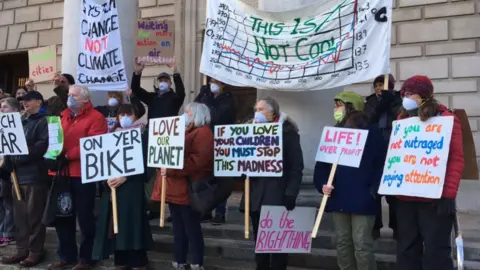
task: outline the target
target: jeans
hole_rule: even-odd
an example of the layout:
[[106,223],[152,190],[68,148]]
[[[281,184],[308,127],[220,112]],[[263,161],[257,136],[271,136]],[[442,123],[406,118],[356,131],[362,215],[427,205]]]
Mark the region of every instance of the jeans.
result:
[[347,213],[334,212],[333,217],[334,227],[336,235],[337,256],[337,260],[340,270],[377,270],[374,254],[374,241],[371,233],[373,228],[375,216],[359,215]]
[[58,240],[58,248],[57,253],[62,261],[72,262],[77,260],[78,252],[76,238],[76,220],[77,216],[81,232],[81,238],[79,254],[80,260],[82,260],[88,264],[92,264],[92,252],[95,234],[95,225],[94,208],[96,191],[96,187],[95,183],[86,184],[82,184],[80,178],[71,178],[71,188],[73,200],[73,217],[59,218],[55,223]]
[[115,266],[127,266],[131,268],[138,268],[142,267],[147,266],[148,262],[147,251],[143,250],[116,250],[114,253],[114,260]]
[[204,241],[199,214],[193,212],[189,205],[182,205],[170,203],[169,206],[170,214],[172,218],[172,227],[174,238],[174,251],[175,261],[179,264],[187,264],[187,257],[190,247],[192,250],[192,260],[191,264],[199,265],[202,266],[204,259]]
[[225,201],[221,203],[216,207],[215,212],[215,216],[225,216],[226,214],[227,200],[225,200]]
[[3,192],[3,196],[0,200],[0,237],[4,238],[9,237],[15,237],[15,227],[13,211],[13,200],[17,200],[16,193],[12,199],[12,184],[4,180],[1,184],[3,189],[5,189],[5,192]]
[[[398,199],[394,196],[385,196],[387,202],[389,206],[389,228],[390,228],[395,231],[397,226],[396,205]],[[377,201],[377,214],[375,220],[374,229],[380,230],[383,226],[382,215],[382,204],[381,200],[382,196],[378,196]]]
[[397,206],[398,233],[397,248],[397,264],[399,270],[454,270],[453,261],[451,255],[451,235],[453,227],[454,218],[454,214],[448,215],[438,215],[434,203],[408,202],[399,200]]

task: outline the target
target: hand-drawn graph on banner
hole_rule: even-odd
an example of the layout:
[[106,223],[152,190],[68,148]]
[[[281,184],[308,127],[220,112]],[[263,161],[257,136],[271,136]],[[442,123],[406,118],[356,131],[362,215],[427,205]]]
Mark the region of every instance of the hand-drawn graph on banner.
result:
[[377,0],[354,0],[326,1],[288,12],[264,12],[253,9],[240,1],[226,0],[209,0],[208,4],[204,46],[200,71],[205,74],[232,85],[285,90],[317,90],[341,86],[367,80],[389,72],[390,41],[391,33],[391,1]]

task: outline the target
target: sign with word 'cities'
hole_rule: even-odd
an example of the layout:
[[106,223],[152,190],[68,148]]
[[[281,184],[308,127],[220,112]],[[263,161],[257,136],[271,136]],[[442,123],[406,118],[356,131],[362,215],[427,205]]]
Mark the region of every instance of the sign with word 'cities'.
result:
[[255,250],[256,253],[310,253],[311,250],[312,236],[311,236],[316,214],[316,208],[310,207],[297,207],[292,211],[287,211],[285,207],[281,206],[262,206]]
[[228,125],[215,127],[214,154],[214,172],[215,176],[231,176],[233,177],[245,174],[250,177],[261,176],[266,177],[283,176],[282,125],[277,123],[270,124]]
[[185,128],[185,116],[180,116],[176,117],[172,117],[149,119],[148,138],[148,148],[147,159],[148,167],[161,168],[183,169],[184,163]]
[[23,127],[20,115],[19,113],[1,113],[0,116],[0,156],[21,155],[28,155],[29,152],[26,141]]
[[324,127],[316,155],[316,161],[318,161],[332,164],[337,162],[339,155],[340,155],[339,165],[354,167],[359,168],[368,134],[368,130],[354,129],[331,127]]
[[448,159],[454,118],[451,115],[446,117],[434,117],[425,122],[420,121],[419,117],[414,117],[393,122],[391,136],[383,174],[378,193],[384,195],[401,195],[428,198],[440,198],[442,194]]
[[381,74],[389,74],[390,45],[392,22],[392,1],[376,0],[352,0],[320,1],[300,9],[283,12],[271,12],[259,11],[239,0],[208,0],[207,17],[200,72],[226,83],[237,86],[248,86],[262,89],[295,90],[299,91],[308,89],[317,90],[332,88],[351,84],[371,79]]
[[29,78],[33,79],[35,83],[46,81],[51,81],[53,77],[57,70],[57,60],[56,45],[52,45],[50,46],[33,49],[28,51],[29,61],[29,71],[30,73]]
[[145,62],[159,64],[168,64],[174,62],[174,21],[143,20],[139,20],[137,24],[136,57],[138,62]]
[[118,13],[116,0],[111,0],[107,1],[103,4],[98,4],[93,0],[83,0],[82,9],[80,17],[80,32],[79,53],[75,58],[77,61],[77,69],[76,82],[80,85],[88,86],[90,90],[109,91],[122,91],[128,88],[128,84],[123,55]]

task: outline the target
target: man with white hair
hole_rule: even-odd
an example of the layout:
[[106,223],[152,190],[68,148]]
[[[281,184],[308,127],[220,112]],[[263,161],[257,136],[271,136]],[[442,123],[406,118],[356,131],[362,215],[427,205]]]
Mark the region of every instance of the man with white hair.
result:
[[[69,89],[67,104],[68,108],[61,113],[61,121],[64,134],[64,142],[62,154],[57,159],[60,171],[68,167],[67,173],[69,175],[72,198],[72,204],[74,213],[71,217],[59,218],[55,222],[55,226],[58,238],[58,254],[60,257],[60,261],[49,265],[49,269],[63,269],[71,265],[76,264],[74,270],[92,269],[92,251],[95,231],[94,205],[96,188],[95,184],[81,184],[81,177],[80,148],[80,139],[83,138],[107,133],[107,124],[103,115],[94,109],[93,105],[90,100],[90,94],[89,89],[73,85]],[[76,241],[76,217],[82,234],[79,253]]]

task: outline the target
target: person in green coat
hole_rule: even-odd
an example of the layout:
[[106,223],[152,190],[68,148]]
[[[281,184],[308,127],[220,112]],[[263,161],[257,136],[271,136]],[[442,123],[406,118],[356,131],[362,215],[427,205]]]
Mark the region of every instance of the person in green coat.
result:
[[[147,204],[145,196],[145,183],[149,181],[145,173],[143,174],[111,179],[105,182],[107,188],[100,200],[98,223],[94,245],[92,258],[95,260],[106,260],[113,252],[114,256],[115,269],[147,269],[148,262],[147,251],[151,249],[153,245],[153,241],[147,214]],[[136,120],[134,107],[129,104],[124,104],[119,108],[118,119],[119,126],[115,129],[118,131],[127,129],[140,128],[143,133],[144,125],[135,123]],[[118,234],[113,234],[113,219],[111,201],[111,188],[117,188],[118,228]],[[148,143],[146,134],[142,134],[143,146],[143,152],[145,156]],[[144,163],[146,168],[146,158],[144,158]]]

